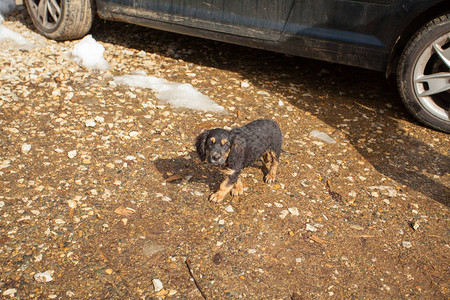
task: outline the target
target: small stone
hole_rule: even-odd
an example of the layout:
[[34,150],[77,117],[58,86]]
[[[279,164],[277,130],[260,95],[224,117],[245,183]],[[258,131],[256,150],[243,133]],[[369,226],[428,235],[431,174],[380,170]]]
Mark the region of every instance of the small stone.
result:
[[34,275],[34,279],[38,282],[44,283],[47,282],[53,281],[53,277],[52,276],[54,272],[52,271],[46,271],[41,273],[37,273]]
[[232,206],[230,205],[226,207],[225,210],[226,211],[231,213],[235,211],[234,210]]
[[295,216],[299,216],[299,213],[298,208],[294,207],[290,207],[292,208],[288,208],[288,210],[291,214]]
[[171,198],[167,196],[164,196],[160,199],[167,202],[172,201],[172,199]]
[[131,155],[128,156],[124,159],[130,161],[136,160],[136,157]]
[[285,210],[281,211],[281,212],[279,216],[281,219],[285,219],[286,217],[289,213],[289,212],[288,210]]
[[98,116],[96,116],[94,120],[100,123],[103,123],[105,121],[104,117]]
[[317,228],[312,225],[308,224],[306,224],[306,230],[314,232],[317,231]]
[[119,207],[114,210],[115,213],[122,216],[128,217],[135,213],[136,211],[133,209],[132,208],[119,206]]
[[111,197],[111,191],[107,189],[106,188],[102,196],[103,201],[104,200],[106,200]]
[[106,269],[105,272],[106,274],[111,275],[113,272],[113,270],[109,268],[110,269]]
[[143,246],[143,252],[146,257],[151,257],[152,255],[156,253],[164,250],[164,247],[152,241],[146,241]]
[[256,253],[256,249],[249,249],[248,252],[250,254],[255,254]]
[[242,80],[241,85],[242,88],[246,88],[250,87],[250,85],[247,81],[243,81]]
[[408,241],[403,241],[402,244],[403,247],[407,248],[411,248],[412,247],[412,243]]
[[315,130],[314,130],[310,132],[309,136],[312,137],[317,138],[327,143],[332,144],[336,143],[336,141],[328,135],[325,133]]
[[68,157],[72,159],[73,158],[77,155],[77,151],[75,150],[71,151],[68,152]]
[[161,281],[158,279],[153,279],[152,281],[154,288],[155,292],[158,292],[162,290],[163,289],[163,285]]
[[357,195],[358,194],[354,191],[350,191],[348,194],[350,197],[355,198]]
[[14,295],[17,291],[18,290],[14,288],[10,288],[6,290],[3,293],[4,296],[9,296],[14,297]]
[[77,206],[77,202],[73,200],[67,200],[67,204],[68,204],[70,208],[76,208]]
[[22,152],[22,153],[27,154],[31,149],[31,145],[29,144],[25,144],[27,143],[23,144],[21,148]]
[[135,131],[133,131],[129,133],[129,136],[132,137],[137,137],[135,136],[139,135],[139,133]]
[[363,227],[359,225],[350,225],[350,228],[361,231],[364,230],[364,227]]
[[10,160],[6,160],[0,163],[0,169],[8,168],[10,165],[11,161]]
[[88,119],[87,121],[86,119],[85,126],[88,127],[95,127],[96,125],[96,123],[94,119]]

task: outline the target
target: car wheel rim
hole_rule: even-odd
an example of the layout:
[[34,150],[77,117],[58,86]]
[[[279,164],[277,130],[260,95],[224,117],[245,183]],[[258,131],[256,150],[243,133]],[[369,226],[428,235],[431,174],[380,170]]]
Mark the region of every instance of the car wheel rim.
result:
[[57,26],[59,21],[61,17],[61,0],[30,0],[31,12],[34,16],[34,17],[38,22],[40,26],[46,30],[53,30]]
[[428,46],[419,57],[415,66],[413,76],[415,93],[421,104],[427,111],[435,117],[445,121],[449,121],[450,93],[450,33],[437,39]]

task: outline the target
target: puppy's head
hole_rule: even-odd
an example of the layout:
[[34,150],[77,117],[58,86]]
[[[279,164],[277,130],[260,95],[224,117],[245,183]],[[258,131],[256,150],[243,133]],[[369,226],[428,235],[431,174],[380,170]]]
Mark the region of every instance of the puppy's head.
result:
[[226,161],[230,152],[231,144],[229,135],[229,131],[219,128],[215,128],[217,129],[205,130],[199,135],[196,140],[196,144],[197,152],[201,160],[217,165],[223,165]]

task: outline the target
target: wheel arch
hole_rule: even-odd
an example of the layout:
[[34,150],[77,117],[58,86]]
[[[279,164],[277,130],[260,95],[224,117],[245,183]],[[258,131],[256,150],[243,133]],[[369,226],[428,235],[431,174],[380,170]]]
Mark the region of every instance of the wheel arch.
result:
[[429,8],[414,18],[410,20],[405,28],[398,37],[392,48],[386,70],[385,74],[387,78],[392,73],[397,74],[398,61],[406,46],[409,41],[419,29],[426,25],[430,21],[442,15],[450,13],[450,9],[447,1],[443,1]]

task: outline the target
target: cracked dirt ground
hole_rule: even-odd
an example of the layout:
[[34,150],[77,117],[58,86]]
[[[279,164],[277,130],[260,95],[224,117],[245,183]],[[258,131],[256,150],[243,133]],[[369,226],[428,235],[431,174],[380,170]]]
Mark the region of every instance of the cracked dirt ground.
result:
[[[416,123],[403,107],[395,88],[394,78],[386,79],[379,73],[188,37],[117,23],[98,23],[90,33],[106,48],[105,57],[112,67],[107,72],[89,71],[77,65],[66,56],[76,42],[55,42],[37,36],[24,11],[5,16],[5,26],[22,34],[37,46],[24,52],[4,42],[0,51],[0,296],[6,299],[148,299],[159,298],[202,299],[185,263],[187,258],[200,288],[208,298],[283,299],[358,298],[368,299],[449,298],[449,135],[431,130]],[[244,171],[245,195],[235,199],[228,196],[221,204],[210,203],[207,198],[220,184],[222,176],[217,170],[199,161],[193,147],[194,139],[204,128],[240,126],[260,117],[275,119],[283,130],[284,145],[277,182],[265,185],[259,162]],[[221,114],[175,108],[158,102],[150,90],[115,85],[110,83],[112,77],[131,73],[137,70],[173,81],[190,83],[230,112]],[[327,134],[337,142],[332,144],[310,136],[313,129]],[[95,120],[95,126],[85,126],[88,120]]]

